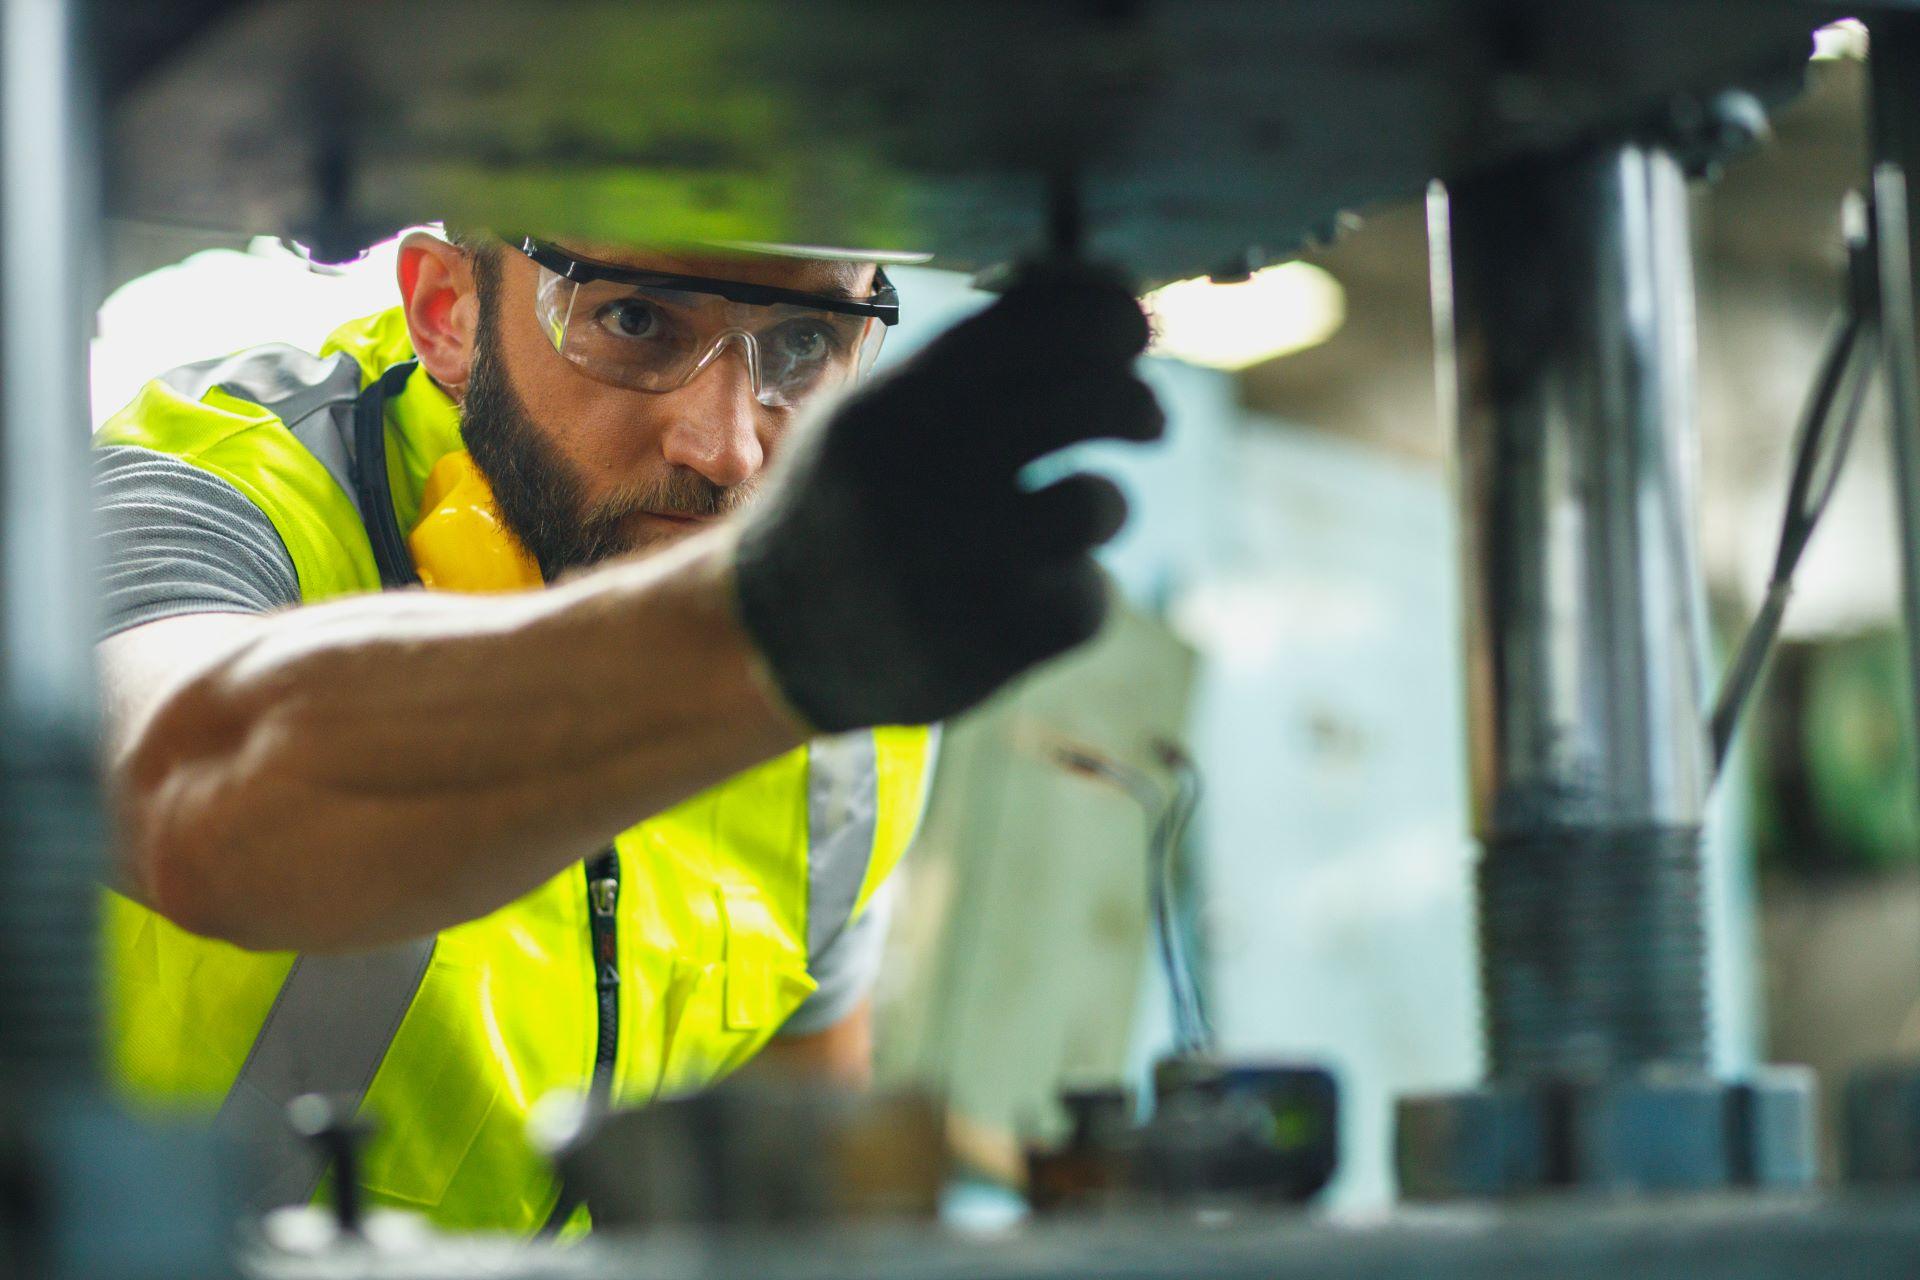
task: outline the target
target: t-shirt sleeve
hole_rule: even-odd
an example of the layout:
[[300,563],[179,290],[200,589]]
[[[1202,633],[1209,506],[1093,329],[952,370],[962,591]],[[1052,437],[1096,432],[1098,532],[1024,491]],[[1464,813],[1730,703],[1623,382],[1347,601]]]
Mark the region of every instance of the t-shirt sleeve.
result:
[[262,613],[300,603],[298,578],[289,554],[269,518],[231,483],[176,457],[138,446],[111,446],[94,449],[93,462],[103,639],[151,621],[193,613]]
[[781,1027],[780,1035],[810,1034],[829,1028],[847,1016],[872,992],[881,964],[883,948],[892,912],[894,883],[890,878],[873,893],[865,909],[845,927],[810,961],[810,971],[819,986]]

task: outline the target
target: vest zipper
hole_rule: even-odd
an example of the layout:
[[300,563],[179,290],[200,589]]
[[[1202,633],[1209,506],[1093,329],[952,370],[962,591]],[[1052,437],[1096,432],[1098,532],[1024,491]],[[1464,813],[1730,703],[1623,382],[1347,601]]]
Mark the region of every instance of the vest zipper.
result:
[[620,888],[620,868],[615,850],[611,847],[583,865],[586,881],[590,939],[594,965],[598,1023],[595,1055],[589,1096],[592,1104],[605,1106],[611,1098],[619,1035],[619,982],[617,912]]
[[[610,1104],[619,1034],[619,984],[617,914],[620,886],[620,869],[615,849],[610,846],[599,855],[583,863],[597,1015],[596,1046],[589,1093],[589,1107],[600,1108]],[[539,1234],[549,1239],[561,1230],[582,1202],[576,1192],[563,1181],[555,1204]]]

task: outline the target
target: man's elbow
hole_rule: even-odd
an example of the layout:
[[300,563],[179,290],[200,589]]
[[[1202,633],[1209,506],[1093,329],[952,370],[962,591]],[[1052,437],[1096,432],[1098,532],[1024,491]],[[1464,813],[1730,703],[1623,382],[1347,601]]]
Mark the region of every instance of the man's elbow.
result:
[[125,834],[124,885],[130,896],[184,930],[199,935],[244,945],[234,934],[233,922],[210,884],[197,847],[177,832],[149,829]]
[[120,832],[118,882],[129,895],[186,931],[256,950],[276,949],[270,904],[246,906],[234,883],[241,835],[233,773],[247,753],[247,735],[207,689],[188,686],[177,692],[147,723],[110,772]]
[[[127,850],[122,859],[125,892],[183,930],[251,951],[332,951],[351,947],[353,931],[359,926],[348,895],[298,893],[286,884],[261,885],[264,876],[248,873],[259,862],[234,840],[210,833],[203,821],[162,821],[126,838]],[[282,843],[272,850],[276,858],[289,852]]]

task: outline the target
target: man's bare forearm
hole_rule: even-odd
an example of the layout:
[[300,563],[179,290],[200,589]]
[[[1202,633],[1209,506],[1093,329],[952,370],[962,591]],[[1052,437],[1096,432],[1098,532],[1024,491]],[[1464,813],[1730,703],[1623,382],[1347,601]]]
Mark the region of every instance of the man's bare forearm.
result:
[[144,698],[116,689],[117,646],[140,640],[140,628],[103,645],[110,715],[116,720],[111,765],[122,819],[125,881],[136,896],[188,928],[258,949],[328,950],[372,945],[431,932],[502,906],[603,845],[617,832],[803,740],[803,727],[770,697],[731,606],[730,530],[715,530],[645,560],[613,564],[541,592],[481,597],[414,592],[353,598],[258,618],[235,618],[233,635],[163,692]]

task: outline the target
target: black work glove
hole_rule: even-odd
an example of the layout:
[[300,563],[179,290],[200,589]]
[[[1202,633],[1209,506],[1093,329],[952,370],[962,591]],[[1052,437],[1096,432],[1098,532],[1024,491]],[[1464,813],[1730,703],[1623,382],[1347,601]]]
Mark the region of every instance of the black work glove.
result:
[[1108,480],[1080,473],[1029,493],[1015,482],[1023,465],[1065,446],[1101,437],[1143,441],[1158,437],[1164,418],[1151,392],[1131,371],[1149,336],[1136,299],[1113,277],[1085,266],[1031,268],[1007,294],[802,431],[770,492],[747,518],[737,553],[737,588],[741,618],[787,701],[819,731],[943,719],[979,702],[1018,673],[1093,637],[1106,616],[1105,581],[1089,552],[1117,532],[1125,520],[1125,500]]

